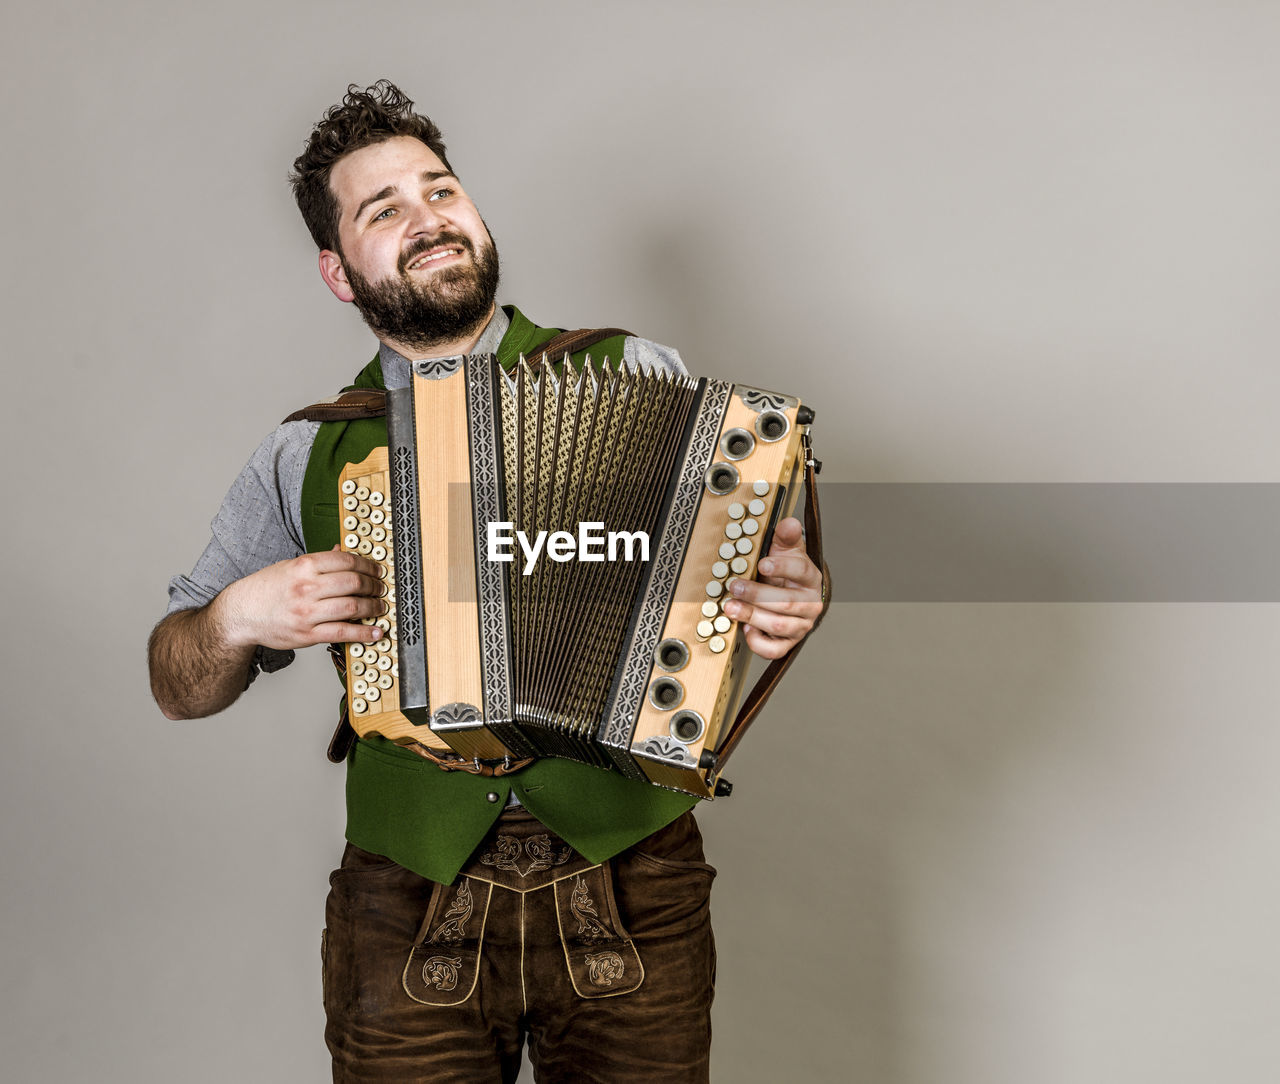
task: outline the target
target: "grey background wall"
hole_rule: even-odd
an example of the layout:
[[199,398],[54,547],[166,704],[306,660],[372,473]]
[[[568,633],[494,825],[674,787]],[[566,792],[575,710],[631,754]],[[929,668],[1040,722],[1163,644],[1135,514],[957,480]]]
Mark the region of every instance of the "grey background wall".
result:
[[[325,1080],[318,954],[326,876],[340,854],[342,773],[323,760],[334,694],[326,661],[312,652],[218,719],[166,724],[148,698],[142,647],[171,575],[193,562],[221,494],[259,439],[285,412],[335,388],[371,353],[371,338],[322,285],[284,179],[310,125],[349,83],[392,77],[444,126],[453,159],[492,227],[507,265],[504,293],[534,315],[569,326],[614,323],[679,346],[692,369],[780,386],[815,402],[834,515],[850,482],[1275,482],[1280,221],[1275,7],[1247,2],[921,3],[376,4],[75,5],[56,1],[9,11],[0,50],[5,156],[0,185],[8,450],[0,900],[0,1037],[5,1079],[40,1082]],[[1272,604],[1029,600],[996,603],[839,603],[779,702],[735,759],[735,798],[704,810],[721,950],[715,1080],[861,1080],[892,1084],[1114,1084],[1276,1080],[1280,829],[1276,611]],[[859,555],[834,537],[836,576],[856,585]]]

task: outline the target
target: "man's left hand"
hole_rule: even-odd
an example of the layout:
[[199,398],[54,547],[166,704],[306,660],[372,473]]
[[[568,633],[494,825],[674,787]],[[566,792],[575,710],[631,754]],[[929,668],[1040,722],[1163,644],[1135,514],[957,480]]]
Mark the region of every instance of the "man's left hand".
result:
[[737,579],[730,588],[734,599],[724,605],[725,615],[742,623],[747,644],[757,655],[774,660],[785,654],[808,634],[823,611],[822,572],[810,559],[805,550],[802,527],[798,519],[791,517],[778,522],[768,555],[759,562],[757,581]]

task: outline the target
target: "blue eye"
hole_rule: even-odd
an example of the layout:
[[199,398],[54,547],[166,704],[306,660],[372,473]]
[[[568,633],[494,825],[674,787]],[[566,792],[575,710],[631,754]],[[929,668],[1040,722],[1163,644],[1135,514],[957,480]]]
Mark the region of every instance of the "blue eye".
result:
[[376,215],[374,217],[373,221],[377,221],[387,216],[394,214],[394,209],[389,207],[384,209]]

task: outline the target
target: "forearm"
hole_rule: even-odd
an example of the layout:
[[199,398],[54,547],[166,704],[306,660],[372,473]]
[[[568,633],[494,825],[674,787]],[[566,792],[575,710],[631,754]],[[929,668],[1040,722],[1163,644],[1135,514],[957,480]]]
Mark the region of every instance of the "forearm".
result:
[[171,613],[156,626],[150,637],[148,651],[152,694],[164,714],[171,719],[201,718],[223,710],[235,701],[249,684],[255,646],[230,643],[222,616],[219,597],[205,607]]

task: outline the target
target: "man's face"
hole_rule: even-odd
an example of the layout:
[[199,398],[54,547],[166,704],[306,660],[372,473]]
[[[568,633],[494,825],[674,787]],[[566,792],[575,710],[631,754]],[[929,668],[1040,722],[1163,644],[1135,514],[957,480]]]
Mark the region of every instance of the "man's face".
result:
[[333,292],[343,301],[353,301],[378,338],[422,352],[479,332],[492,314],[499,276],[497,252],[476,207],[444,164],[424,143],[410,137],[397,137],[352,153],[336,162],[329,181],[340,210],[339,232],[342,254],[326,251],[320,254],[321,272]]

